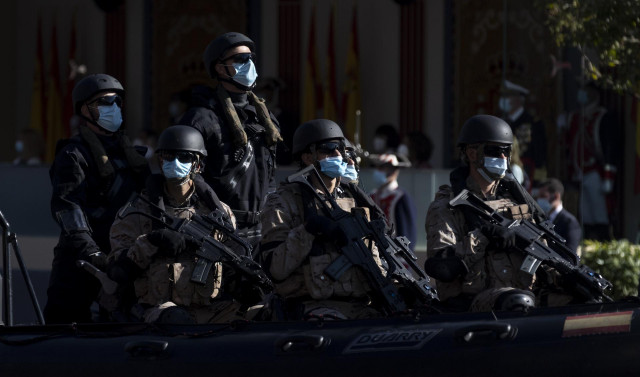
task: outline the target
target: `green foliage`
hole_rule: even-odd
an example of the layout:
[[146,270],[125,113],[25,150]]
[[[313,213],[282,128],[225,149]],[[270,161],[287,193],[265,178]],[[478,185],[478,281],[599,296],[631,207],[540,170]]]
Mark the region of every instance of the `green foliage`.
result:
[[608,279],[613,285],[612,297],[616,300],[626,296],[637,295],[638,291],[638,283],[640,272],[640,245],[632,244],[628,241],[624,240],[605,242],[601,242],[590,240],[585,240],[582,247],[582,263],[588,266]]
[[640,93],[640,0],[538,0],[536,4],[547,12],[547,25],[558,46],[565,47],[577,47],[585,58],[585,79],[595,81],[604,86],[622,92]]

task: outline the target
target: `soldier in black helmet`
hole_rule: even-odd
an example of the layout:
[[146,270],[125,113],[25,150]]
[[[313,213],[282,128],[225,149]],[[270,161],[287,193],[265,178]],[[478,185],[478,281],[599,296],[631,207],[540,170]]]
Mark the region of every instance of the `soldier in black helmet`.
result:
[[536,222],[544,220],[544,214],[531,197],[513,177],[509,166],[513,136],[510,126],[500,118],[488,115],[477,115],[470,118],[463,126],[458,140],[463,166],[456,169],[450,175],[451,185],[441,186],[428,210],[426,219],[427,247],[427,260],[424,271],[436,279],[440,298],[449,309],[459,311],[478,311],[527,309],[535,306],[537,300],[532,292],[535,277],[520,271],[520,267],[525,257],[523,253],[512,253],[508,251],[515,241],[515,235],[511,229],[481,224],[475,214],[449,208],[448,203],[465,188],[508,217],[531,219]]
[[[324,269],[334,260],[340,256],[340,244],[345,237],[334,220],[323,211],[319,198],[325,198],[327,194],[322,188],[323,184],[342,209],[348,211],[359,205],[358,199],[348,194],[345,188],[339,186],[348,164],[343,158],[345,154],[345,138],[339,126],[331,120],[318,119],[304,123],[298,127],[293,136],[293,154],[302,169],[313,164],[319,173],[321,180],[314,174],[310,174],[301,181],[282,183],[275,192],[268,196],[262,218],[263,236],[261,247],[261,256],[264,260],[263,267],[273,278],[276,293],[283,299],[278,307],[282,310],[274,310],[276,320],[292,320],[320,316],[337,319],[371,317],[380,314],[370,304],[368,294],[371,289],[363,272],[356,268],[350,269],[335,281],[322,274]],[[377,248],[372,246],[372,256],[381,265]]]
[[260,239],[260,217],[263,201],[267,193],[275,188],[274,176],[276,156],[276,144],[282,140],[279,132],[277,120],[267,108],[263,100],[257,97],[252,91],[256,85],[255,44],[250,38],[238,32],[229,32],[219,36],[210,43],[204,53],[204,62],[209,75],[219,83],[215,88],[201,86],[194,89],[192,96],[192,106],[182,118],[180,123],[194,127],[203,135],[208,153],[207,160],[207,168],[203,174],[205,181],[213,187],[222,200],[230,205],[237,219],[239,233],[256,248]]
[[[242,304],[231,296],[222,278],[224,266],[216,262],[207,275],[205,285],[192,282],[191,277],[197,261],[196,251],[201,245],[192,237],[168,228],[147,216],[132,213],[117,218],[111,229],[112,253],[109,258],[111,262],[107,273],[110,278],[124,286],[134,283],[137,304],[133,310],[144,322],[173,323],[210,323],[242,318]],[[151,175],[140,197],[133,198],[128,205],[135,210],[157,218],[160,210],[175,218],[191,218],[192,214],[207,215],[218,208],[229,223],[235,225],[235,218],[229,207],[218,199],[216,194],[200,175],[204,167],[204,160],[208,154],[201,134],[190,126],[176,125],[165,129],[159,137],[156,154],[162,173]],[[223,243],[222,233],[213,235]],[[115,318],[121,317],[118,312],[113,314]]]
[[129,198],[132,194],[142,188],[149,170],[143,151],[137,151],[123,131],[121,110],[123,103],[124,89],[118,80],[106,74],[92,74],[77,82],[72,94],[74,110],[81,120],[78,134],[69,139],[59,141],[56,148],[56,155],[50,170],[52,189],[51,212],[61,229],[59,241],[55,249],[44,315],[46,322],[53,323],[90,322],[92,318],[90,308],[98,292],[99,286],[98,280],[75,265],[77,260],[86,260],[100,268],[104,268],[110,251],[109,230],[117,211]]

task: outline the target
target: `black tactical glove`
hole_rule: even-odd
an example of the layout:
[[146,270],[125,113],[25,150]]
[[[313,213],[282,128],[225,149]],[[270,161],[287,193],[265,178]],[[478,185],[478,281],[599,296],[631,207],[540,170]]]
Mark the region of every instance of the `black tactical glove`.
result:
[[306,231],[317,237],[324,236],[327,240],[335,242],[339,245],[345,245],[347,242],[346,236],[344,232],[335,221],[327,217],[318,215],[312,215],[307,220],[304,226]]
[[137,277],[139,276],[142,271],[133,261],[126,256],[126,253],[123,253],[118,260],[110,264],[107,270],[107,276],[112,280],[120,284],[125,284],[133,281]]
[[160,254],[170,257],[174,257],[179,254],[185,251],[196,249],[202,245],[194,238],[192,236],[186,235],[170,229],[159,229],[151,232],[147,237],[148,241],[157,247]]
[[105,271],[108,265],[107,255],[99,250],[84,255],[79,258],[85,260],[97,268],[102,271]]
[[497,247],[501,249],[508,249],[515,246],[516,242],[516,235],[514,230],[508,228],[493,224],[486,224],[481,227],[482,233],[490,239],[493,244]]

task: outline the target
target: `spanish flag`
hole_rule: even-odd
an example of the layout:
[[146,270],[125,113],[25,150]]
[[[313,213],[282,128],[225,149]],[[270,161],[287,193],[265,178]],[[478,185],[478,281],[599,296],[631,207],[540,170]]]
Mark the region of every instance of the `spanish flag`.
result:
[[315,28],[316,30],[315,19],[315,3],[312,8],[311,15],[307,55],[305,71],[304,88],[304,93],[301,123],[306,121],[318,118],[318,111],[322,106],[322,90],[319,84],[318,73],[317,50]]
[[337,92],[336,83],[335,60],[334,30],[335,18],[335,4],[332,3],[330,15],[329,34],[327,46],[328,48],[326,59],[326,77],[324,87],[324,118],[338,122],[337,121],[336,96]]
[[357,121],[356,112],[361,109],[360,79],[359,70],[357,20],[357,13],[355,4],[354,2],[352,17],[350,37],[346,63],[346,77],[345,84],[343,88],[343,104],[342,108],[344,112],[343,116],[345,128],[345,133],[348,139],[355,140],[354,135],[356,131],[356,125]]
[[[46,130],[46,122],[45,111],[46,103],[45,92],[44,59],[42,35],[42,21],[39,14],[37,25],[36,58],[34,72],[31,104],[30,119],[30,128],[31,128],[37,131],[44,137]],[[39,157],[44,158],[44,156]]]
[[55,148],[58,140],[65,137],[65,133],[62,121],[62,93],[60,85],[59,72],[60,74],[58,54],[57,30],[54,24],[52,34],[51,47],[49,59],[49,68],[46,86],[46,110],[47,128],[45,136],[45,162],[52,162],[55,156]]

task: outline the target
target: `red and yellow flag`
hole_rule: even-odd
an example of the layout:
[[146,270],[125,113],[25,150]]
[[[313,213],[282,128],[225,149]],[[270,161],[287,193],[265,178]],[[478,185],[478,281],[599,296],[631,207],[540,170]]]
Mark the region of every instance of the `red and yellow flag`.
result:
[[[43,138],[46,132],[46,122],[45,109],[46,105],[45,90],[44,61],[42,34],[42,21],[40,16],[38,16],[37,29],[36,54],[33,82],[30,117],[30,128],[38,131]],[[39,157],[44,158],[44,156]]]
[[356,131],[357,118],[356,111],[361,109],[360,77],[359,73],[358,44],[357,21],[357,13],[355,4],[354,2],[352,17],[350,38],[349,41],[349,48],[347,52],[346,67],[346,78],[343,90],[343,106],[342,104],[345,134],[350,140],[354,140],[354,134]]
[[65,137],[64,128],[62,122],[62,94],[60,86],[59,71],[60,73],[58,54],[57,29],[55,25],[53,27],[49,60],[49,67],[46,85],[46,118],[47,127],[45,141],[45,162],[52,162],[55,156],[55,147],[58,140]]
[[301,119],[302,122],[318,118],[318,111],[322,106],[322,90],[319,84],[318,72],[317,49],[316,43],[315,4],[314,4],[311,11],[309,35],[307,56],[305,70],[303,105]]
[[328,46],[326,61],[326,77],[324,87],[323,116],[326,119],[337,121],[336,117],[337,117],[336,97],[337,91],[336,83],[335,60],[334,30],[335,16],[335,4],[332,4],[331,9],[330,16],[329,33],[327,46]]
[[75,85],[75,78],[77,73],[74,65],[76,64],[77,35],[76,24],[76,17],[77,11],[74,11],[72,18],[71,32],[70,36],[69,53],[69,57],[67,62],[66,90],[64,96],[64,102],[62,106],[62,123],[65,136],[67,138],[70,134],[70,127],[71,119],[74,113],[72,97],[72,92]]

